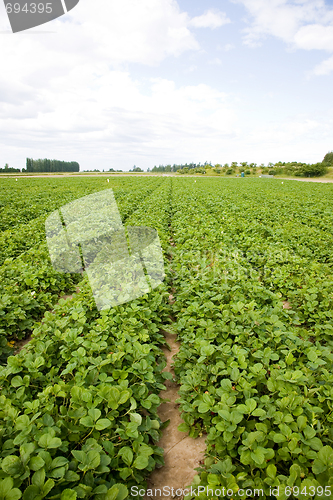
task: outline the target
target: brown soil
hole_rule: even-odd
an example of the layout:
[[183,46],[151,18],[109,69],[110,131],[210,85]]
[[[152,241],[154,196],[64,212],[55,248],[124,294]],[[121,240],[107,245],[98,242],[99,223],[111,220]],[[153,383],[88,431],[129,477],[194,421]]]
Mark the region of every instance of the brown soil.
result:
[[[170,490],[184,489],[191,484],[196,473],[195,468],[199,467],[200,461],[204,460],[204,453],[206,448],[204,436],[194,439],[190,437],[185,433],[178,430],[178,426],[183,422],[180,415],[179,406],[176,401],[179,397],[178,392],[179,386],[173,381],[167,380],[165,384],[167,389],[160,394],[161,398],[170,400],[170,402],[163,403],[158,410],[159,416],[163,422],[170,419],[170,423],[163,432],[162,439],[156,444],[164,449],[164,455],[165,465],[161,468],[154,471],[151,475],[148,481],[148,490],[152,490],[153,495],[145,495],[144,500],[159,499],[163,497],[163,487],[168,486]],[[171,353],[166,346],[163,350],[167,358],[167,365],[164,371],[169,371],[174,375],[173,369],[171,367],[172,357],[179,351],[179,343],[175,339],[176,336],[168,332],[164,332],[165,337],[171,348]],[[162,496],[157,491],[155,495],[154,490],[162,489]],[[184,496],[172,496],[176,499],[180,499]]]
[[24,346],[30,342],[32,338],[31,335],[28,338],[21,340],[16,341],[14,346],[15,348],[14,355],[18,354],[23,348]]

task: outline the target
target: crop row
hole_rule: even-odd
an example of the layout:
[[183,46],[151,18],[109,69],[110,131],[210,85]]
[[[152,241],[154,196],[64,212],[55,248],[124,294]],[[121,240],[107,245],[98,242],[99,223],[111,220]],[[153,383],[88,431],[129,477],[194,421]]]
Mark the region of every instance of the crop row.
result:
[[[96,181],[95,179],[82,181],[77,185],[77,180],[75,179],[75,183],[71,185],[71,189],[63,185],[59,185],[59,181],[53,180],[57,184],[52,183],[46,191],[48,203],[45,207],[42,199],[38,201],[41,207],[42,214],[35,218],[33,217],[27,222],[19,223],[22,217],[19,207],[12,208],[13,213],[11,218],[8,223],[8,229],[4,230],[0,233],[0,266],[8,258],[15,258],[24,252],[38,245],[45,244],[45,221],[50,211],[54,210],[75,199],[112,186],[113,191],[122,217],[125,220],[141,201],[157,188],[160,182],[158,179],[153,179],[142,185],[132,183],[124,184],[124,180],[115,182],[107,183],[105,179]],[[30,203],[32,203],[29,185],[24,187],[20,195],[20,199],[24,198],[27,210]],[[36,184],[35,189],[37,192],[36,197],[41,195],[39,183],[35,180],[29,180]],[[2,203],[5,203],[5,197],[6,189],[2,195]],[[6,203],[10,203],[10,198],[8,198]],[[17,209],[16,215],[14,209]]]
[[[128,179],[118,186],[117,202],[126,225],[154,227],[158,230],[166,261],[166,281],[155,291],[130,303],[100,313],[96,310],[86,278],[79,276],[81,292],[71,299],[52,306],[53,312],[46,312],[40,323],[33,322],[43,315],[42,308],[31,320],[30,329],[34,328],[33,339],[24,351],[8,358],[8,362],[0,371],[1,402],[0,418],[5,424],[0,429],[0,499],[5,490],[8,498],[74,500],[81,497],[103,500],[132,498],[129,491],[132,485],[144,485],[145,475],[163,463],[163,451],[156,446],[163,425],[156,412],[161,401],[158,395],[168,374],[162,373],[165,363],[160,348],[165,339],[160,333],[161,328],[173,328],[182,344],[175,363],[175,372],[180,384],[180,405],[184,422],[181,428],[192,436],[207,432],[207,458],[195,481],[214,490],[224,487],[235,492],[249,488],[263,489],[265,499],[270,497],[269,489],[279,486],[300,487],[300,498],[322,498],[319,487],[333,486],[333,376],[332,335],[333,327],[331,190],[288,182],[281,185],[269,180],[174,179],[167,178],[148,185],[146,192],[128,188],[135,185]],[[40,297],[48,309],[62,289],[76,286],[75,276],[51,274],[43,244],[39,250],[35,248],[2,266],[3,282],[12,290],[19,277],[23,284],[16,297]],[[171,287],[176,300],[172,306],[167,302]],[[29,300],[22,308],[22,314],[29,314]],[[177,319],[172,327],[167,326],[171,315]],[[200,500],[213,497],[201,492]],[[278,498],[287,498],[282,487]],[[318,495],[310,495],[312,486]],[[169,246],[171,236],[175,246]]]
[[0,231],[11,230],[16,226],[27,223],[36,218],[49,213],[63,205],[78,198],[107,187],[112,187],[118,194],[120,199],[127,196],[129,192],[136,190],[140,191],[150,185],[156,185],[161,181],[157,179],[125,179],[121,178],[113,179],[108,184],[106,178],[47,179],[25,179],[21,178],[16,181],[13,179],[1,179],[0,212]]
[[[171,375],[162,372],[166,362],[160,347],[165,341],[159,330],[168,319],[169,309],[167,287],[163,284],[151,293],[129,303],[98,313],[93,301],[89,284],[84,277],[80,284],[80,293],[68,300],[60,300],[52,312],[46,312],[41,322],[35,324],[32,340],[18,355],[9,357],[6,365],[0,370],[1,402],[0,418],[3,423],[0,429],[0,493],[5,490],[8,499],[38,500],[42,498],[68,500],[79,498],[92,498],[98,500],[122,500],[130,497],[130,485],[144,486],[147,474],[163,462],[163,450],[154,445],[159,440],[162,424],[156,412],[160,402],[159,393],[164,387],[163,381]],[[164,183],[126,221],[129,225],[148,225],[159,228],[161,241],[166,241],[168,228],[164,223],[170,208],[170,184]]]
[[[45,239],[44,216],[27,224],[23,231],[15,232],[13,237],[6,231],[0,235],[0,247],[3,242],[3,250],[7,257],[0,269],[0,361],[4,361],[6,357],[13,349],[13,344],[16,340],[23,339],[30,335],[35,321],[41,318],[45,310],[50,310],[61,294],[72,292],[81,279],[80,275],[61,274],[55,271],[51,264]],[[134,212],[139,204],[159,186],[156,180],[139,190],[122,190],[115,195],[120,213],[124,221]],[[9,238],[14,243],[4,247]],[[34,245],[31,249],[21,254],[23,250],[29,248],[29,245]],[[21,253],[20,257],[13,260],[12,256]],[[92,191],[85,186],[85,191]]]
[[[306,226],[301,232],[297,247],[290,246],[276,234],[279,227],[279,200],[274,210],[275,190],[257,180],[235,193],[235,180],[228,188],[217,181],[194,183],[184,181],[175,183],[172,202],[172,230],[175,243],[172,265],[176,298],[173,314],[178,317],[175,329],[182,344],[175,365],[175,372],[181,385],[179,400],[185,423],[181,428],[194,436],[207,432],[207,458],[197,482],[213,490],[224,487],[235,492],[248,489],[263,489],[265,498],[270,497],[269,488],[281,486],[279,499],[286,498],[282,486],[299,487],[303,494],[299,498],[311,498],[309,487],[333,486],[332,473],[333,404],[332,303],[325,293],[331,283],[330,266],[322,264],[320,254],[317,262],[306,256]],[[299,205],[283,216],[301,218],[302,187],[298,189]],[[265,190],[265,205],[270,207],[268,215],[259,203],[261,185]],[[271,237],[255,222],[258,211],[262,218],[261,226],[269,226]],[[284,275],[283,286],[273,276]],[[323,234],[323,241],[330,241],[331,232]],[[216,497],[201,493],[200,499]],[[282,302],[292,301],[285,310]],[[327,288],[321,292],[325,278]],[[314,197],[313,208],[317,210]]]

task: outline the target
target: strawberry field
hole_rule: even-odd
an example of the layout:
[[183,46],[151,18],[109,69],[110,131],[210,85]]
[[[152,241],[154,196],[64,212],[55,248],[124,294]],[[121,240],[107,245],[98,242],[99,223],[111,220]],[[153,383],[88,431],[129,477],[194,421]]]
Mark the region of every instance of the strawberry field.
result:
[[[205,461],[195,478],[195,485],[234,492],[233,498],[246,499],[246,488],[263,490],[262,498],[333,498],[333,217],[332,204],[333,186],[262,179],[176,178],[169,177],[117,178],[107,183],[105,178],[0,180],[0,500],[78,499],[115,500],[132,499],[131,486],[144,487],[150,472],[163,464],[163,450],[156,445],[165,425],[157,416],[163,382],[172,375],[162,371],[165,366],[163,329],[175,333],[182,344],[174,363],[179,388],[179,403],[184,423],[181,430],[194,437],[205,433],[207,446]],[[60,274],[52,268],[46,245],[44,223],[49,213],[74,199],[112,187],[124,225],[153,227],[158,231],[164,254],[166,278],[163,284],[145,296],[107,311],[97,311],[86,274]],[[16,355],[16,342],[31,336],[30,342]],[[206,492],[192,498],[218,498]],[[73,293],[73,297],[65,300],[60,296]],[[279,495],[271,493],[279,487]]]

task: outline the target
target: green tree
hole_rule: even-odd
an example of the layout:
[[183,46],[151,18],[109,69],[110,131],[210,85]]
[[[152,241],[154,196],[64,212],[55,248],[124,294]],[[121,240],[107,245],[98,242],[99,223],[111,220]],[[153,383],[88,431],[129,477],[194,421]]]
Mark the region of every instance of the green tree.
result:
[[317,164],[304,165],[301,167],[300,172],[301,172],[301,176],[308,177],[318,177],[326,174],[328,170],[327,166],[322,164],[323,163],[315,163]]
[[70,162],[61,161],[57,160],[51,160],[46,158],[44,159],[33,160],[32,158],[26,158],[26,168],[28,172],[79,172],[80,168],[79,163],[74,161]]
[[322,163],[328,164],[329,165],[333,165],[333,151],[329,152],[325,155],[325,156]]

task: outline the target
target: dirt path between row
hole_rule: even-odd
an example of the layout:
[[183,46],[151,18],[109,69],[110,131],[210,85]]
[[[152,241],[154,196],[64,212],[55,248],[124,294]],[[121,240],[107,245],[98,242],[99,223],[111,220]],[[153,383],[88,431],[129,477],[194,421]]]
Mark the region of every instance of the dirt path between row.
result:
[[[166,390],[160,392],[160,398],[170,401],[161,404],[158,410],[158,414],[163,423],[170,419],[170,424],[164,429],[162,437],[157,445],[164,449],[164,455],[165,465],[161,468],[154,471],[149,478],[147,493],[153,492],[153,495],[145,495],[144,500],[153,500],[163,498],[163,487],[168,487],[170,491],[183,490],[192,483],[193,479],[196,474],[195,468],[199,467],[200,463],[204,458],[206,448],[204,436],[194,439],[190,437],[185,433],[178,430],[178,426],[183,422],[180,415],[179,406],[176,401],[179,397],[178,393],[179,385],[172,380],[165,380]],[[174,377],[174,372],[172,366],[172,359],[174,355],[178,353],[180,343],[176,341],[176,335],[165,331],[163,333],[171,350],[165,346],[161,347],[167,359],[167,364],[163,371],[170,371]],[[31,334],[28,338],[16,342],[14,355],[18,354],[32,339]],[[81,292],[78,286],[75,292],[69,295],[64,295],[59,298],[66,300],[73,298],[74,295]],[[171,495],[171,498],[179,500],[183,498],[183,495]],[[155,490],[161,490],[161,496],[159,493],[155,494]]]
[[[168,487],[171,493],[174,488],[174,494],[169,497],[176,499],[182,499],[183,495],[176,495],[177,490],[183,490],[192,483],[193,479],[197,472],[194,469],[198,467],[203,459],[206,448],[204,436],[194,439],[190,437],[185,433],[178,430],[178,426],[183,422],[180,415],[179,406],[176,401],[179,397],[178,392],[179,386],[176,382],[167,380],[165,383],[167,390],[160,393],[161,398],[171,400],[162,404],[158,409],[158,414],[163,422],[170,419],[170,424],[164,429],[162,439],[156,444],[164,449],[164,455],[165,465],[161,468],[154,471],[149,478],[147,493],[144,497],[145,500],[159,499],[167,496],[163,492],[163,487]],[[176,341],[176,336],[168,332],[164,332],[165,337],[172,351],[169,351],[166,346],[162,348],[167,359],[167,365],[164,370],[170,372],[174,375],[172,367],[172,357],[179,352],[179,342]],[[161,495],[160,492],[154,490],[161,490]]]

